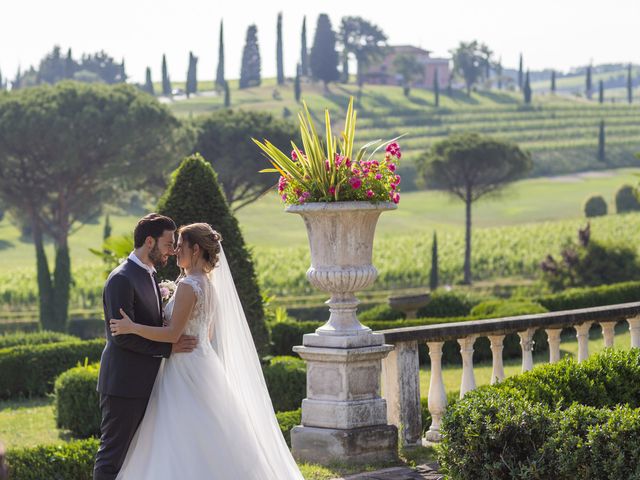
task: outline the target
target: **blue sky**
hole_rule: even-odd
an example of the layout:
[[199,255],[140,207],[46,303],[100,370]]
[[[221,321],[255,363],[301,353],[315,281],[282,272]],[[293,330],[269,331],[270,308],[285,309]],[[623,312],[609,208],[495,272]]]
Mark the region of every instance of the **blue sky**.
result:
[[300,30],[303,16],[307,15],[308,43],[310,48],[318,13],[328,13],[336,30],[343,15],[359,15],[376,23],[387,33],[391,44],[415,44],[442,56],[463,40],[478,39],[487,43],[508,67],[516,67],[520,51],[524,53],[525,66],[532,69],[551,68],[562,70],[589,63],[640,62],[640,48],[636,39],[637,22],[640,18],[640,2],[629,0],[594,1],[590,0],[516,0],[450,1],[399,0],[383,2],[370,0],[281,1],[145,0],[18,0],[4,3],[0,20],[0,71],[12,78],[19,64],[24,68],[36,63],[54,44],[73,49],[74,55],[104,49],[115,58],[126,58],[127,72],[134,81],[143,81],[146,66],[151,66],[154,79],[159,79],[161,56],[166,52],[172,80],[185,79],[189,50],[199,57],[199,79],[213,78],[217,64],[218,28],[221,18],[225,21],[226,69],[228,78],[238,78],[241,53],[247,26],[253,23],[257,24],[264,76],[275,76],[275,34],[277,12],[283,11],[285,74],[293,75],[300,51]]

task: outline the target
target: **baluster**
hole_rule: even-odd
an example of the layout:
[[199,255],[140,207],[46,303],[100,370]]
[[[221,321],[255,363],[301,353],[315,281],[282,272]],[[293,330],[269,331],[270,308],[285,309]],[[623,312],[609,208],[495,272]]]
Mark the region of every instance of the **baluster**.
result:
[[406,342],[397,342],[393,351],[383,360],[382,371],[382,377],[384,393],[387,403],[387,414],[389,423],[396,425],[400,434],[400,440],[403,446],[414,446],[421,443],[422,424],[421,416],[420,393],[418,349],[417,340]]
[[463,362],[463,368],[460,392],[460,398],[463,398],[464,394],[469,391],[475,389],[475,380],[473,368],[473,353],[474,351],[473,346],[477,336],[472,335],[457,340],[458,341]]
[[425,440],[433,442],[437,442],[441,440],[440,427],[441,420],[445,413],[447,405],[447,398],[443,380],[441,364],[442,356],[442,351],[444,342],[427,342],[431,364],[431,370],[430,383],[428,397],[428,408],[432,418],[432,422],[428,430],[425,435]]
[[561,329],[545,329],[547,336],[549,347],[549,363],[557,363],[560,359],[560,344],[561,340],[560,337],[561,333]]
[[589,321],[590,322],[585,322],[579,325],[575,325],[576,335],[578,342],[578,362],[581,362],[587,359],[589,355],[588,350],[589,331],[591,326],[593,322]]
[[636,348],[640,347],[640,316],[636,316],[629,319],[627,319],[631,336],[631,348]]
[[533,336],[535,332],[535,328],[530,328],[525,331],[521,332],[517,332],[521,340],[520,343],[522,351],[522,372],[530,371],[533,367],[533,363],[532,352],[534,342],[533,340]]
[[505,377],[503,365],[503,343],[505,336],[503,335],[490,335],[488,337],[491,343],[492,359],[493,368],[492,369],[491,384],[494,384],[498,382],[503,380]]
[[604,346],[608,348],[612,348],[614,344],[615,329],[616,321],[610,322],[602,322],[600,323],[602,330],[604,341]]

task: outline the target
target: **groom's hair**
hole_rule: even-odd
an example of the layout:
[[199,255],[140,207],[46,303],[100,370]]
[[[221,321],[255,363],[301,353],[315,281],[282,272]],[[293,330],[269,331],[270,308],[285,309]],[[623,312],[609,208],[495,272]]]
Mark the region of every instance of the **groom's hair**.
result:
[[175,223],[171,218],[155,213],[150,213],[139,220],[134,230],[134,247],[139,248],[143,245],[147,237],[150,236],[157,240],[166,230],[175,231],[177,227]]

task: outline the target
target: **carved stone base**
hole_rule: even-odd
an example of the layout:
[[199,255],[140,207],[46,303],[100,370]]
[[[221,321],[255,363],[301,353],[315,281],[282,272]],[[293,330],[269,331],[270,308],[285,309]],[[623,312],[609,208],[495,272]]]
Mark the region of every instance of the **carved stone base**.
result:
[[291,431],[292,454],[297,460],[325,465],[338,461],[351,464],[355,463],[362,464],[377,462],[392,461],[397,459],[398,443],[398,435],[397,428],[392,425],[380,425],[353,429],[333,429],[314,427],[296,426]]

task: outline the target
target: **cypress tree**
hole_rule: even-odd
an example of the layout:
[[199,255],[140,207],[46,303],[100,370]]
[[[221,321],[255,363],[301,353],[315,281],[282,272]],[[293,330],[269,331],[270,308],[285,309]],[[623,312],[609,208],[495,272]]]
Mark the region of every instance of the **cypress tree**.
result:
[[429,284],[430,286],[430,290],[433,291],[437,289],[439,283],[438,260],[438,255],[437,236],[435,230],[434,232],[432,246],[431,267]]
[[300,80],[301,72],[301,65],[299,64],[298,63],[296,71],[296,75],[294,85],[294,94],[296,102],[300,102],[301,94],[301,84]]
[[155,93],[151,75],[151,70],[148,66],[146,69],[146,75],[145,84],[143,90],[148,93],[152,95],[155,95]]
[[[5,90],[6,88],[3,82],[3,80],[2,75],[0,70],[0,90]],[[1,222],[3,216],[0,212],[0,220]],[[1,213],[3,211],[1,210],[0,210]]]
[[499,90],[502,90],[503,86],[503,69],[502,65],[501,56],[498,62],[495,67],[496,74],[497,78],[497,85]]
[[323,81],[326,93],[328,90],[328,84],[339,79],[340,75],[337,68],[338,62],[338,54],[336,50],[336,35],[332,28],[330,20],[327,14],[320,14],[318,18],[316,30],[310,56],[310,66],[313,77]]
[[307,43],[306,24],[306,15],[303,18],[301,37],[301,74],[308,77],[310,74],[309,62],[308,53]]
[[108,213],[105,218],[105,223],[103,231],[103,240],[105,240],[110,237],[112,232],[112,228],[110,222],[110,216]]
[[598,150],[597,157],[599,161],[604,162],[606,161],[605,144],[605,124],[604,120],[601,120],[599,128],[598,145]]
[[439,99],[440,95],[439,82],[439,77],[438,70],[435,71],[434,80],[434,103],[435,107],[439,107]]
[[227,81],[225,81],[224,86],[224,105],[226,108],[230,108],[231,104],[231,100],[230,93],[229,85]]
[[165,54],[163,54],[162,61],[162,91],[164,96],[171,96],[172,88],[169,76],[168,71],[167,63]]
[[530,104],[532,99],[532,92],[530,84],[530,74],[528,70],[527,69],[523,90],[524,100],[525,104]]
[[599,103],[602,104],[604,103],[604,84],[603,80],[600,80],[599,83]]
[[282,30],[282,13],[278,13],[277,22],[277,44],[276,48],[277,72],[277,81],[278,85],[283,85],[285,81],[283,65],[283,53]]
[[226,84],[225,80],[224,57],[223,29],[223,23],[222,19],[220,23],[219,42],[219,56],[216,77],[216,85],[223,88]]
[[197,58],[190,51],[189,56],[189,62],[187,75],[186,90],[187,95],[188,99],[191,94],[197,93]]
[[628,66],[627,81],[627,95],[628,103],[631,104],[633,100],[633,95],[632,74],[632,66],[631,62]]
[[552,70],[551,75],[551,92],[554,93],[556,92],[556,74],[555,70]]
[[67,52],[67,55],[65,60],[64,69],[64,76],[69,79],[73,78],[76,69],[76,65],[72,57],[72,51],[70,47]]
[[586,74],[585,85],[586,90],[585,92],[588,99],[592,99],[592,69],[591,65],[589,65],[586,70]]
[[241,70],[239,84],[239,88],[242,89],[254,86],[259,86],[261,83],[261,63],[257,35],[257,28],[254,24],[248,27],[246,37],[246,41],[243,52]]
[[[206,222],[222,235],[225,253],[256,347],[261,355],[266,354],[268,343],[268,333],[264,320],[263,305],[251,254],[244,241],[238,222],[229,208],[217,179],[217,175],[209,163],[198,153],[185,159],[173,174],[168,187],[158,204],[158,213],[172,217],[178,227],[195,222]],[[175,262],[171,262],[159,272],[162,278],[176,278],[179,272]]]
[[518,82],[519,89],[522,91],[523,89],[523,56],[521,52],[520,54],[519,61]]

